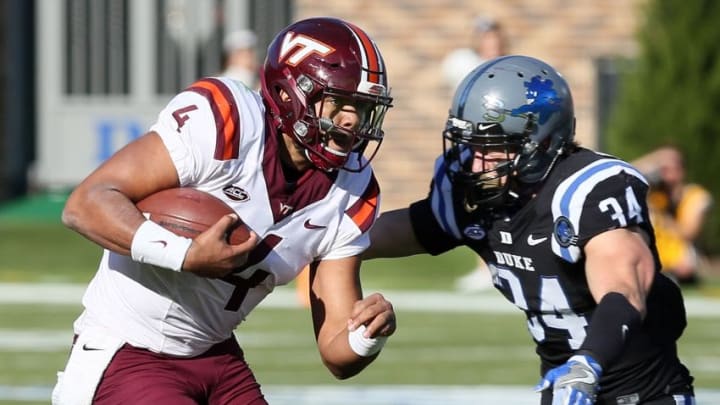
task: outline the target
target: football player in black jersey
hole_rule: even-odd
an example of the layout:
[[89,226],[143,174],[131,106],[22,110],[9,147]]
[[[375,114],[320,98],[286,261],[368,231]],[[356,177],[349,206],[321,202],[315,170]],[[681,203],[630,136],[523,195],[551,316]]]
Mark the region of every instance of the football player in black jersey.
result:
[[573,141],[575,121],[570,89],[561,75],[547,63],[525,56],[505,56],[486,62],[467,75],[456,91],[444,133],[444,153],[437,159],[429,196],[405,208],[383,213],[371,232],[372,246],[363,257],[397,257],[421,253],[440,254],[461,245],[469,246],[489,264],[495,287],[526,314],[527,325],[541,360],[541,379],[535,390],[542,391],[541,404],[694,404],[693,379],[678,357],[676,343],[687,323],[680,289],[661,272],[646,201],[647,181],[633,166],[619,159],[583,148]]

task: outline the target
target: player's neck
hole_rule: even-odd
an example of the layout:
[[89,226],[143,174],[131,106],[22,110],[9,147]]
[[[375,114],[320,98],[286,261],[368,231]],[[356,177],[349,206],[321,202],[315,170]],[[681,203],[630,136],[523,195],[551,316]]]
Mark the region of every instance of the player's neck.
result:
[[298,176],[312,167],[312,163],[307,158],[303,150],[297,144],[291,136],[284,134],[279,135],[280,140],[278,149],[283,168],[283,171],[291,170],[300,174]]

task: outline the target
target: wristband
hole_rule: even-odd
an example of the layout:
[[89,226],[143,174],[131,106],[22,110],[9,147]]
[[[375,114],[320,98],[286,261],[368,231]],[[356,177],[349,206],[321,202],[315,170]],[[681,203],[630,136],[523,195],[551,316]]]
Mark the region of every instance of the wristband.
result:
[[150,220],[146,220],[137,230],[133,237],[131,245],[131,256],[133,260],[141,263],[145,263],[169,269],[180,272],[187,252],[192,242],[191,239],[179,236]]
[[367,338],[363,336],[366,328],[363,324],[355,330],[348,333],[348,339],[351,349],[358,355],[364,357],[369,357],[379,352],[382,348],[387,340],[387,336],[380,336],[373,338]]

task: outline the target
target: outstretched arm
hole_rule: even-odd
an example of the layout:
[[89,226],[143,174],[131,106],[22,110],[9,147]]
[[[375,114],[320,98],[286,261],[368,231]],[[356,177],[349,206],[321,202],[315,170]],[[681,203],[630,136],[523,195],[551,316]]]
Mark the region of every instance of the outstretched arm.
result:
[[362,255],[362,259],[403,257],[422,253],[426,253],[425,249],[420,245],[415,236],[411,221],[409,208],[403,208],[390,211],[383,212],[376,221],[370,232],[371,245]]

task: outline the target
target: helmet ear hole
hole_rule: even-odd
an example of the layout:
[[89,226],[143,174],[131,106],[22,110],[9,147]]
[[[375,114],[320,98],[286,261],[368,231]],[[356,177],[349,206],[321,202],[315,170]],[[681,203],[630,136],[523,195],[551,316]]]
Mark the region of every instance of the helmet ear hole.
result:
[[290,100],[290,95],[284,90],[280,87],[276,86],[274,90],[282,102],[289,102]]

